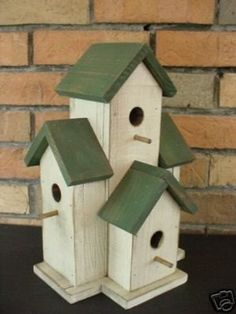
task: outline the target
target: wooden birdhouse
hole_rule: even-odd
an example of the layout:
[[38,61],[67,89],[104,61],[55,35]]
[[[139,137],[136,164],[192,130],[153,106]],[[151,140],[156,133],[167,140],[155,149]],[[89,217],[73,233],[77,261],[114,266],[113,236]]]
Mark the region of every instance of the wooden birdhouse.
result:
[[73,303],[99,293],[103,292],[125,308],[129,308],[177,286],[186,281],[187,275],[175,268],[181,252],[178,248],[178,240],[180,208],[193,213],[196,209],[178,182],[178,166],[193,160],[193,155],[168,114],[161,111],[162,96],[171,97],[176,93],[176,89],[148,46],[144,44],[134,43],[107,43],[92,45],[66,75],[56,89],[59,94],[70,97],[70,119],[47,122],[33,141],[26,157],[27,166],[40,165],[43,206],[43,243],[44,261],[34,267],[34,272],[69,302]]
[[[87,118],[52,121],[45,123],[33,142],[29,150],[25,160],[28,166],[40,165],[40,171],[43,205],[42,218],[48,218],[43,220],[43,252],[44,262],[35,266],[34,270],[38,275],[70,302],[78,301],[81,297],[81,293],[70,294],[66,288],[82,286],[87,283],[104,276],[106,272],[106,263],[103,262],[106,255],[106,228],[103,223],[97,216],[97,208],[104,204],[105,180],[113,175],[112,170],[106,157]],[[100,292],[100,285],[98,284],[92,288]]]
[[108,277],[104,282],[103,290],[106,295],[110,297],[125,308],[130,308],[152,297],[174,288],[187,281],[187,274],[177,269],[176,268],[178,257],[178,247],[180,212],[181,209],[193,214],[197,209],[186,194],[184,190],[172,174],[168,171],[162,168],[152,166],[141,162],[135,161],[100,211],[99,216],[109,223],[108,272]]

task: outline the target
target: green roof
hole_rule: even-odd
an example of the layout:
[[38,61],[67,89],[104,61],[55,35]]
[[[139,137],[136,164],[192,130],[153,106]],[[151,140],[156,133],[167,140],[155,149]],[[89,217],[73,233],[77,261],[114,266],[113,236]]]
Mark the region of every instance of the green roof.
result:
[[194,156],[184,139],[180,132],[173,121],[168,113],[162,113],[161,122],[160,148],[159,159],[159,166],[165,168],[170,168],[176,166],[185,164],[194,161]]
[[159,64],[150,48],[146,44],[136,43],[101,43],[92,45],[73,67],[69,72],[62,80],[56,88],[56,90],[60,95],[97,101],[102,102],[109,102],[118,91],[123,84],[135,69],[139,63],[144,62],[144,63],[163,90],[163,96],[172,97],[176,92],[175,88],[163,67]]
[[187,195],[184,189],[170,172],[164,169],[160,168],[136,161],[135,161],[122,180],[111,195],[106,203],[99,212],[98,215],[106,221],[132,234],[137,234],[137,233],[151,211],[165,190],[168,191],[179,205],[182,210],[193,214],[197,209],[195,205]]
[[45,123],[32,143],[25,158],[25,162],[27,166],[32,166],[39,165],[41,158],[48,146],[50,146],[64,178],[68,186],[101,180],[111,177],[113,173],[110,165],[101,146],[100,145],[94,132],[87,118],[83,118],[81,119],[71,119],[51,121]]

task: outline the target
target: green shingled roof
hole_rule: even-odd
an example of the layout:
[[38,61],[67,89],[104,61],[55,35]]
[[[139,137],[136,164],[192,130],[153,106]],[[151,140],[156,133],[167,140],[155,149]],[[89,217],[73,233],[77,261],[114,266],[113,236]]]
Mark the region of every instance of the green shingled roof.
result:
[[197,209],[195,205],[187,195],[184,189],[170,172],[164,169],[160,168],[136,161],[135,161],[115,190],[111,195],[106,203],[99,212],[98,215],[106,221],[132,234],[136,234],[155,205],[165,190],[168,191],[179,205],[182,210],[193,214]]
[[163,96],[172,97],[176,92],[175,88],[163,67],[159,64],[151,50],[146,44],[136,43],[102,43],[92,45],[73,67],[56,88],[56,90],[60,95],[97,101],[102,102],[109,102],[138,65],[139,63],[144,62],[144,63],[163,90]]
[[191,162],[194,160],[194,156],[175,124],[168,113],[162,113],[161,122],[160,150],[159,157],[159,166],[165,168],[169,168]]
[[71,119],[52,121],[46,122],[39,132],[31,145],[25,158],[25,162],[27,166],[34,166],[40,164],[40,160],[47,147],[50,146],[64,178],[68,186],[101,180],[111,177],[113,173],[110,165],[105,155],[89,122],[85,117],[81,119]]

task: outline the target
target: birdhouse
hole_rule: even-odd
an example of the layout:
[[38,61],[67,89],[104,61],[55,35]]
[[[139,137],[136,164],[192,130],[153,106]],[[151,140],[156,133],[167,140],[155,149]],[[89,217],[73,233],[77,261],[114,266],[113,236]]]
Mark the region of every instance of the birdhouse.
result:
[[[112,176],[112,170],[106,157],[88,120],[84,119],[71,119],[46,122],[32,143],[25,160],[28,166],[40,165],[40,171],[43,206],[43,245],[44,262],[35,267],[35,272],[46,281],[49,285],[53,285],[51,278],[56,277],[57,285],[56,289],[70,302],[75,299],[64,289],[72,286],[76,287],[92,281],[106,274],[106,263],[103,262],[106,255],[106,228],[103,223],[97,216],[97,207],[104,205],[105,182],[104,180]],[[98,291],[101,286],[97,285]]]
[[130,308],[149,298],[180,285],[187,281],[187,274],[175,268],[178,260],[178,244],[179,232],[180,210],[182,209],[190,213],[194,213],[196,208],[174,176],[168,171],[162,168],[152,166],[141,162],[135,161],[100,211],[99,216],[109,223],[108,272],[108,278],[104,281],[103,292],[125,308]]
[[161,111],[162,96],[171,97],[176,93],[176,89],[148,46],[144,44],[134,43],[93,44],[72,68],[55,89],[59,94],[70,97],[70,119],[46,122],[34,140],[25,159],[28,166],[40,165],[40,170],[43,204],[42,214],[43,224],[43,262],[34,266],[35,273],[70,303],[78,301],[102,292],[125,308],[129,308],[184,283],[187,279],[187,275],[176,268],[177,261],[183,256],[178,246],[180,208],[192,213],[197,209],[185,193],[178,181],[178,172],[179,166],[193,160],[193,155],[168,114]]

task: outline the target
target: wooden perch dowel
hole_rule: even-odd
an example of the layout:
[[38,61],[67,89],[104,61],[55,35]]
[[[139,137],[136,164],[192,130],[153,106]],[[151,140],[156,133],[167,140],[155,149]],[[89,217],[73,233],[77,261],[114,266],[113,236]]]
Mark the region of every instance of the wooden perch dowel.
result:
[[40,214],[39,217],[39,219],[43,219],[59,215],[59,214],[58,210],[53,210],[55,211],[52,211]]
[[153,141],[149,138],[137,135],[134,135],[134,140],[136,140],[149,144],[153,143],[151,142]]
[[174,264],[158,256],[155,256],[153,260],[156,262],[158,262],[170,268],[171,268],[175,265]]

